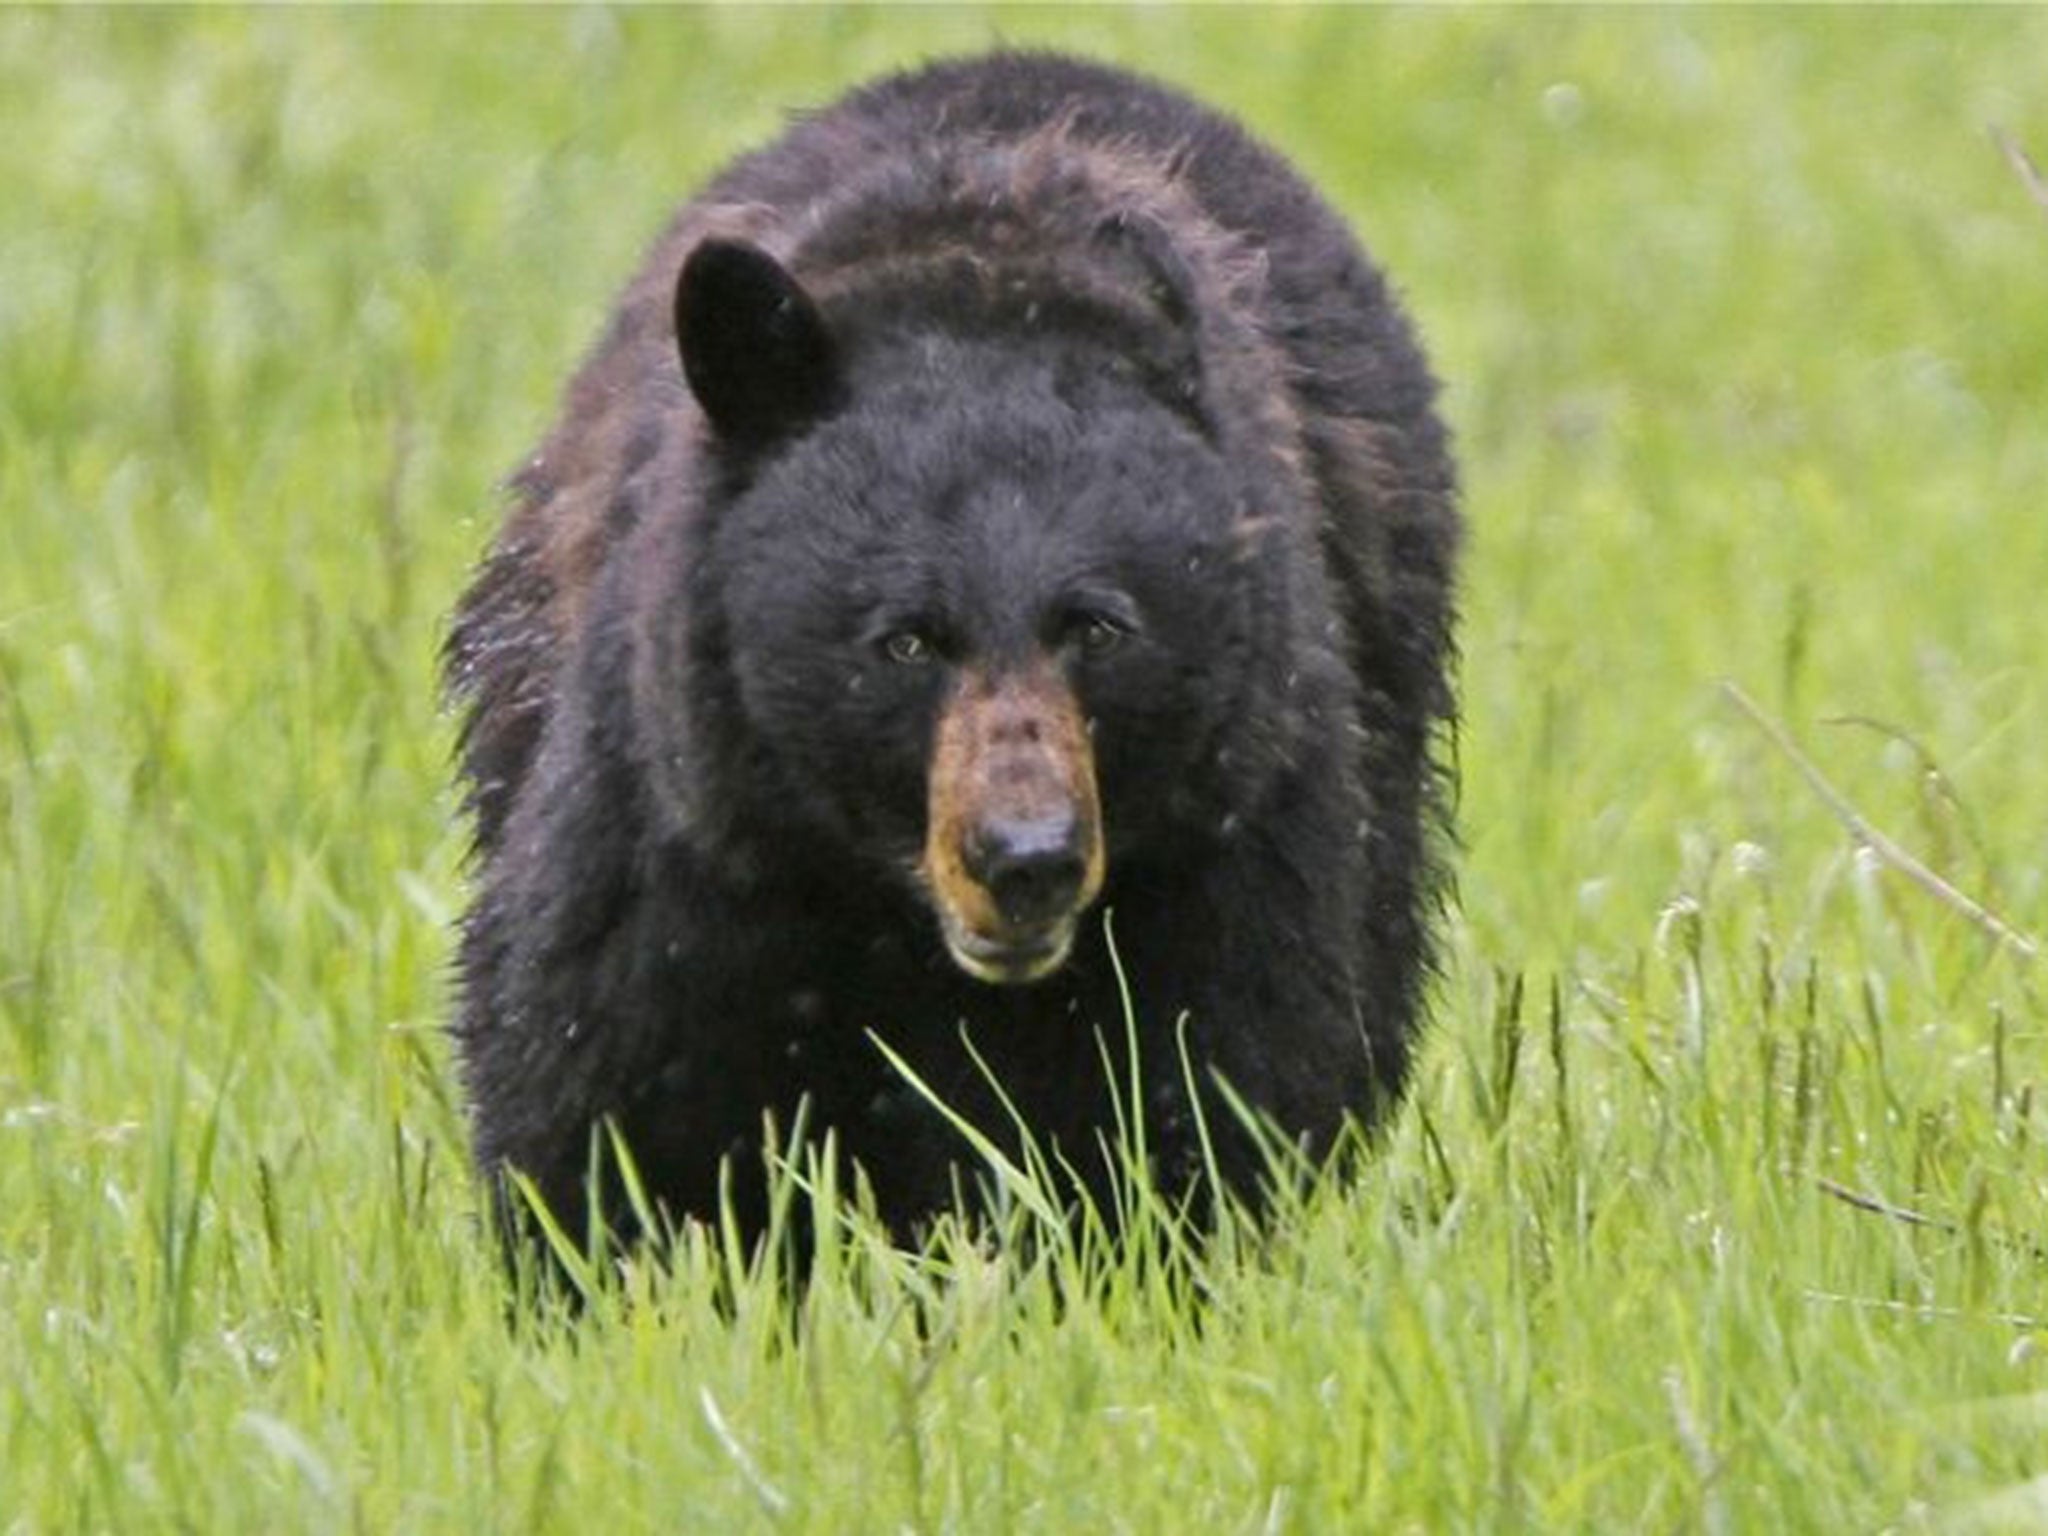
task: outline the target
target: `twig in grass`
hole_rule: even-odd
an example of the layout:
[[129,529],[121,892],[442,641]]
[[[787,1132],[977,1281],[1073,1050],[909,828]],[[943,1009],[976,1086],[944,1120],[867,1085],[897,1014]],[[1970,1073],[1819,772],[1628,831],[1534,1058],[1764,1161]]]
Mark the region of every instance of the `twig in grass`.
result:
[[1905,1315],[1924,1320],[1948,1319],[1995,1322],[2023,1329],[2036,1330],[2048,1326],[2048,1319],[2027,1314],[2006,1312],[1982,1312],[1956,1307],[1825,1291],[1808,1287],[1801,1294],[1809,1301]]
[[1910,733],[1879,719],[1861,713],[1823,717],[1822,724],[1855,727],[1869,731],[1912,754],[1918,764],[1924,785],[1931,786],[1951,813],[1978,860],[1988,868],[1991,862],[1987,842],[1971,810],[1932,752]]
[[2048,181],[2015,139],[1995,124],[1991,129],[1991,134],[2032,199],[2044,214],[2048,214]]
[[[1966,1230],[1962,1224],[1899,1205],[1874,1195],[1855,1190],[1825,1176],[1816,1175],[1814,1183],[1823,1193],[1852,1207],[1906,1225],[1919,1227],[1949,1235],[1961,1235]],[[2048,1262],[2048,1250],[2031,1239],[2016,1237],[1993,1230],[1984,1235],[2003,1246],[2018,1250],[2037,1262]]]
[[1880,1215],[1903,1224],[1924,1227],[1951,1234],[1958,1230],[1955,1223],[1928,1215],[1852,1189],[1824,1176],[1816,1176],[1815,1184],[1824,1193],[1857,1209]]
[[1862,846],[1929,894],[2029,961],[2042,954],[2041,942],[2018,929],[1938,875],[1859,814],[1845,796],[1831,784],[1779,723],[1766,714],[1733,681],[1723,680],[1721,690],[1779,750]]

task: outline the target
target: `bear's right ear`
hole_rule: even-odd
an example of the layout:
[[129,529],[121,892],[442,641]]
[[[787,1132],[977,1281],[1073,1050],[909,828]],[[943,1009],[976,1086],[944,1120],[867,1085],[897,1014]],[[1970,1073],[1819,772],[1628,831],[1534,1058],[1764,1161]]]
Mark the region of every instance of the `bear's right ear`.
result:
[[830,407],[839,389],[838,350],[818,306],[780,263],[755,245],[735,240],[707,239],[692,249],[679,275],[674,304],[675,331],[686,381],[717,434],[744,447],[759,447],[807,423]]

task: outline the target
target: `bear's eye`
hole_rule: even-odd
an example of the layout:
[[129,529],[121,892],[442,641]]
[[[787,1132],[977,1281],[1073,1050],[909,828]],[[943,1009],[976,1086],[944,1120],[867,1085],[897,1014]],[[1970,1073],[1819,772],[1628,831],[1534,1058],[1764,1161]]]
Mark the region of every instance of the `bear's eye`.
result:
[[1076,615],[1069,628],[1068,641],[1084,656],[1093,658],[1106,655],[1119,647],[1130,636],[1130,628],[1116,619],[1100,614]]
[[905,666],[926,666],[935,659],[935,649],[929,638],[919,631],[906,629],[894,632],[884,639],[882,649],[890,661]]

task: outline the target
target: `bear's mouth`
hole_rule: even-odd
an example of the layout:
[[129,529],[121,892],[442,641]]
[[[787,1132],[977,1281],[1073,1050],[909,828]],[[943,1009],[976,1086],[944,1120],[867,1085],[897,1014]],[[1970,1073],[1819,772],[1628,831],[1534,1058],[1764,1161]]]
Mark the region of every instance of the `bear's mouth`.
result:
[[990,936],[973,931],[949,913],[941,912],[941,925],[948,952],[957,966],[978,981],[994,985],[1020,985],[1042,980],[1063,966],[1072,950],[1077,923],[1070,917],[1036,929]]

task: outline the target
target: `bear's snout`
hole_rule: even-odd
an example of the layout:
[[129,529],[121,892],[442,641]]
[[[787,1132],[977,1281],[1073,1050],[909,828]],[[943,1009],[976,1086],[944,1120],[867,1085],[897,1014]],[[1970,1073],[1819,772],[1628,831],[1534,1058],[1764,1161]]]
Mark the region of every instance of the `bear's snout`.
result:
[[1073,691],[1050,664],[1002,677],[966,673],[945,705],[935,736],[929,771],[927,839],[921,870],[952,957],[967,973],[984,982],[1014,984],[1042,979],[1065,963],[1078,919],[1100,892],[1104,874],[1100,811],[1089,734]]
[[1049,814],[1027,819],[997,816],[969,830],[962,862],[968,875],[990,893],[1003,920],[1018,928],[1044,924],[1072,912],[1088,875],[1088,848],[1081,820],[1065,805]]

